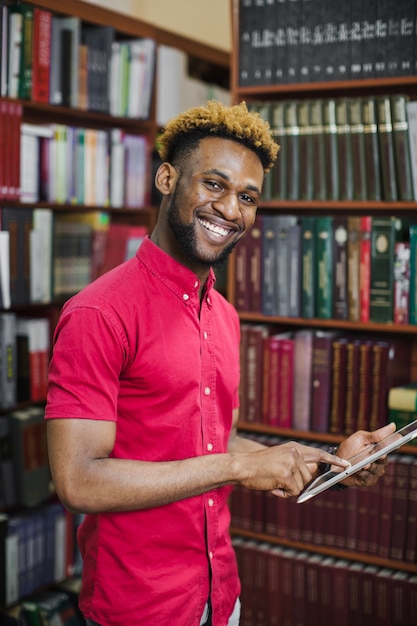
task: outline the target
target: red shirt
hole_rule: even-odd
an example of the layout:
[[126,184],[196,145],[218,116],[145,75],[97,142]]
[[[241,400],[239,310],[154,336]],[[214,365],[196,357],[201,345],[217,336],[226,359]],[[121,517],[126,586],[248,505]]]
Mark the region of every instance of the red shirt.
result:
[[[66,304],[57,327],[50,371],[46,418],[82,418],[117,421],[117,431],[112,457],[156,461],[169,461],[226,451],[232,422],[232,412],[238,403],[239,363],[239,322],[234,308],[213,288],[214,274],[210,273],[201,307],[198,294],[199,282],[195,274],[178,263],[147,239],[141,246],[135,258],[114,269],[91,284]],[[84,564],[80,606],[85,616],[105,626],[119,626],[123,624],[197,626],[210,593],[215,626],[226,625],[240,591],[235,558],[228,531],[230,518],[227,501],[231,488],[226,487],[158,508],[130,512],[87,515],[79,531],[78,538]]]

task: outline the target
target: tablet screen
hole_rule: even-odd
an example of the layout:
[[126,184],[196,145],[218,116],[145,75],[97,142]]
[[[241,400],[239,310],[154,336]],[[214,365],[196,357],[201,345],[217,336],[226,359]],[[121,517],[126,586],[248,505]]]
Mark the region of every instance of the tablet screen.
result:
[[338,468],[332,469],[314,480],[300,495],[297,500],[298,504],[304,502],[334,485],[343,480],[379,458],[397,449],[408,442],[417,437],[417,420],[416,420],[380,441],[376,443],[367,445],[361,452],[349,459],[351,465],[346,468]]

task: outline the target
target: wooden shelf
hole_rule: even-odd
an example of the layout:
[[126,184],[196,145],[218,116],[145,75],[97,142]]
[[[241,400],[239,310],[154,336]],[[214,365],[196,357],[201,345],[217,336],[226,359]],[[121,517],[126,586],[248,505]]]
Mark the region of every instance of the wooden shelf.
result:
[[365,564],[374,565],[383,568],[387,568],[417,574],[417,564],[408,563],[403,561],[393,560],[383,558],[363,553],[307,543],[293,541],[279,538],[266,534],[249,531],[234,527],[231,527],[231,535],[238,536],[258,541],[270,543],[288,548],[292,548],[351,561],[358,561]]

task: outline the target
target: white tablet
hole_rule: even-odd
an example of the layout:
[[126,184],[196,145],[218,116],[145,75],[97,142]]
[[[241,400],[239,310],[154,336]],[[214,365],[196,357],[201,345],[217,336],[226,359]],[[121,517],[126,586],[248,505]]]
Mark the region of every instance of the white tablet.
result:
[[346,468],[340,468],[332,469],[315,479],[300,495],[297,500],[298,504],[304,502],[345,479],[347,477],[357,472],[367,465],[395,450],[417,437],[417,420],[416,420],[380,441],[374,444],[370,444],[358,454],[349,459],[351,465]]

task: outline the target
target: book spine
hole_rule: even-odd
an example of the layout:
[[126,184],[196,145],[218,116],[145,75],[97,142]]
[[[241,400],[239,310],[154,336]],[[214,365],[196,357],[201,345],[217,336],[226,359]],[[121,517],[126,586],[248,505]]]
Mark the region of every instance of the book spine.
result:
[[417,226],[410,226],[410,290],[409,313],[409,320],[410,324],[417,324]]
[[360,317],[360,227],[360,216],[348,216],[347,221],[347,281],[348,319],[351,321],[359,321]]
[[339,183],[338,200],[352,200],[354,195],[353,176],[353,166],[352,143],[350,116],[350,101],[346,98],[340,98],[336,100],[336,117],[337,137],[338,157],[339,175],[338,173]]
[[303,200],[312,200],[314,197],[314,190],[313,169],[312,165],[316,156],[313,150],[313,139],[311,121],[311,102],[307,100],[299,101],[297,114],[299,126],[299,142],[300,146],[299,151],[300,156],[298,169],[300,184],[300,189],[299,198]]
[[370,290],[370,319],[375,322],[388,323],[393,322],[393,268],[395,236],[394,225],[394,219],[390,217],[372,217],[371,226],[371,267]]
[[406,107],[407,97],[400,95],[391,97],[393,139],[395,160],[395,167],[399,200],[404,201],[412,201],[414,198],[411,165],[410,148]]
[[334,99],[329,99],[323,101],[323,113],[324,135],[325,152],[326,174],[327,181],[326,186],[326,200],[339,200],[339,161],[338,140],[336,120],[336,103]]
[[334,273],[333,244],[333,218],[330,216],[317,216],[316,221],[316,273],[317,302],[316,317],[324,319],[331,319],[333,312],[333,277]]
[[391,103],[389,97],[377,97],[378,134],[381,163],[383,198],[386,201],[398,201],[398,196],[396,178],[394,149],[392,120]]
[[335,216],[333,219],[333,263],[334,267],[333,276],[333,318],[344,320],[348,319],[348,264],[347,247],[348,241],[347,218],[343,216]]
[[316,246],[315,223],[315,218],[311,216],[301,216],[300,220],[301,224],[301,315],[305,318],[312,318],[315,316],[316,290]]
[[394,309],[393,314],[393,321],[397,324],[409,324],[409,318],[410,284],[410,242],[396,242],[394,249],[394,288],[393,305]]
[[369,216],[362,216],[360,219],[360,242],[359,246],[360,252],[360,263],[359,286],[360,312],[360,321],[369,321],[370,317],[370,291],[371,269],[371,234],[372,218]]
[[363,201],[368,199],[366,169],[365,132],[363,120],[363,104],[361,98],[353,98],[349,101],[350,109],[350,126],[351,138],[352,160],[353,199],[359,201]]
[[300,197],[300,177],[299,173],[300,157],[300,130],[298,120],[298,110],[297,103],[293,101],[286,102],[284,115],[285,115],[286,152],[287,168],[287,179],[286,184],[288,200],[298,200]]
[[310,164],[313,175],[313,198],[316,200],[326,200],[327,196],[326,181],[326,157],[324,137],[323,105],[323,101],[319,99],[311,100],[310,113],[310,120],[312,136],[312,141],[314,158]]
[[363,98],[362,103],[362,109],[364,124],[364,141],[366,166],[367,196],[368,200],[380,201],[382,198],[382,190],[380,156],[378,140],[378,129],[377,122],[376,103],[375,98]]
[[50,74],[51,52],[51,39],[52,17],[51,12],[35,7],[34,12],[34,33],[33,52],[32,95],[32,100],[36,102],[49,103],[49,86]]
[[273,102],[271,106],[271,129],[273,137],[280,147],[279,155],[276,163],[271,173],[272,177],[271,186],[271,195],[272,199],[285,199],[287,196],[287,176],[288,160],[282,155],[286,155],[287,139],[285,121],[285,102]]
[[406,101],[406,109],[408,128],[408,138],[410,150],[410,159],[412,180],[413,196],[414,200],[417,200],[417,101]]

